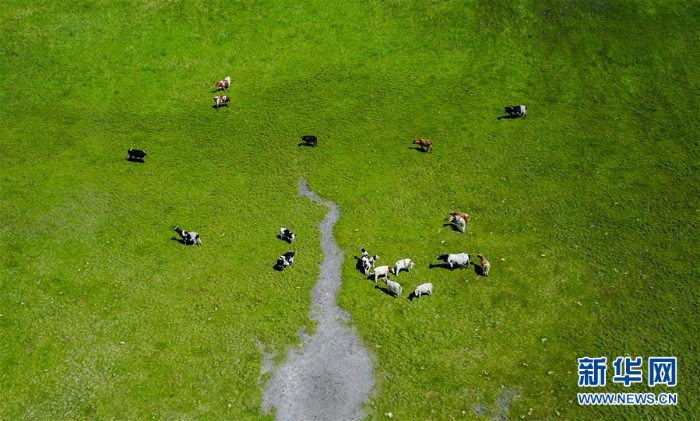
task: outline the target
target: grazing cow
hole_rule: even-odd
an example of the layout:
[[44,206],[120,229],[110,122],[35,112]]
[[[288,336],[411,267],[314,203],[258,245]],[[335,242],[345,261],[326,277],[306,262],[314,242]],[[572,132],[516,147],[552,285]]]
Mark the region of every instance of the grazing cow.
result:
[[222,80],[218,81],[215,85],[218,91],[227,91],[230,86],[231,82],[231,78],[232,77],[228,76]]
[[201,247],[202,243],[200,236],[197,232],[190,231],[186,231],[179,228],[180,227],[176,225],[175,230],[180,236],[184,242],[184,245],[193,244]]
[[467,226],[468,226],[470,219],[469,214],[452,211],[450,214],[449,222],[454,224],[458,227],[461,232],[465,232]]
[[292,266],[294,261],[295,252],[293,251],[288,251],[279,257],[275,266],[278,270],[283,270],[288,266]]
[[416,144],[420,146],[422,152],[432,152],[432,148],[433,142],[428,139],[422,138],[420,139],[415,139],[412,143],[412,144]]
[[386,285],[389,291],[394,294],[395,298],[401,295],[402,291],[402,287],[399,283],[392,281],[387,278],[386,278],[382,280]]
[[362,256],[360,260],[361,261],[363,274],[367,275],[374,266],[375,261],[379,260],[379,256],[377,255],[370,256],[363,246],[363,248],[361,248]]
[[306,135],[301,137],[303,143],[307,146],[316,147],[317,145],[317,137],[313,135]]
[[462,268],[469,265],[471,261],[469,253],[463,252],[459,254],[444,254],[439,256],[438,259],[444,261],[450,265],[450,269],[452,269],[456,266]]
[[290,230],[286,228],[282,227],[284,228],[280,228],[280,238],[283,240],[289,242],[287,243],[292,243],[295,238],[295,234]]
[[505,112],[512,118],[516,118],[520,117],[525,118],[527,117],[527,110],[525,105],[517,105],[515,106],[506,106],[505,108]]
[[415,288],[414,295],[415,297],[419,298],[423,295],[432,295],[433,293],[433,284],[431,283],[427,283],[419,285],[416,289]]
[[396,262],[393,272],[397,277],[399,273],[402,270],[410,271],[415,265],[413,261],[412,260],[407,258],[408,259],[402,259]]
[[230,101],[230,97],[223,95],[225,96],[216,96],[213,98],[215,102],[215,108],[219,108],[220,106],[225,105],[227,108]]
[[376,283],[378,278],[382,277],[384,278],[388,278],[389,273],[393,273],[394,269],[388,266],[378,266],[380,267],[376,267],[371,275],[373,275],[375,283]]
[[490,262],[483,256],[484,255],[480,253],[476,256],[479,257],[481,261],[482,274],[487,277],[490,270]]
[[128,151],[130,161],[131,160],[137,160],[143,162],[144,162],[144,159],[147,155],[146,151],[130,148]]

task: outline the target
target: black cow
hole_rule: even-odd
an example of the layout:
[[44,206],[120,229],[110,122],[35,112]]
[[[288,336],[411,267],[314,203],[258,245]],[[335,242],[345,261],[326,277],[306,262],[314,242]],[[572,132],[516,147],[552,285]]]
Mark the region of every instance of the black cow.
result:
[[129,160],[144,162],[144,158],[147,156],[146,152],[147,151],[130,148],[128,151],[129,156]]
[[304,145],[314,147],[318,146],[317,145],[317,137],[313,135],[306,135],[301,137],[302,140]]
[[512,118],[516,118],[520,117],[525,118],[527,117],[527,110],[525,105],[518,105],[514,106],[506,106],[505,109],[506,114],[507,114]]

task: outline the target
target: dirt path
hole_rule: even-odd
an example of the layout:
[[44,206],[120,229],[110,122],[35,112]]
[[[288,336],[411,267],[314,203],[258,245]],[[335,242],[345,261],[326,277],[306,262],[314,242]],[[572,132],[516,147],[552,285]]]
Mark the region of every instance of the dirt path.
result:
[[327,206],[330,210],[319,226],[321,233],[321,247],[324,253],[324,260],[321,266],[318,282],[312,293],[313,299],[311,318],[319,322],[314,335],[304,337],[302,351],[290,350],[286,364],[277,369],[263,395],[263,411],[268,412],[275,406],[277,420],[309,421],[314,420],[354,420],[362,418],[362,404],[369,399],[370,392],[374,385],[374,379],[371,356],[361,343],[354,329],[347,324],[351,316],[337,306],[335,298],[341,283],[341,269],[344,258],[333,237],[333,227],[340,215],[337,205],[331,201],[323,200],[311,190],[303,179],[299,186],[300,195]]

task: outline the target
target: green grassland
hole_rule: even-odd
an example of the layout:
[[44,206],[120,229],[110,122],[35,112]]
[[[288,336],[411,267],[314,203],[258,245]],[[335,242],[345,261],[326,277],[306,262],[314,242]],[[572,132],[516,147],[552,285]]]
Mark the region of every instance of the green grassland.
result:
[[[322,258],[317,227],[327,210],[296,194],[301,177],[319,194],[337,203],[342,213],[334,234],[346,256],[339,304],[349,311],[366,347],[375,355],[376,388],[365,410],[371,420],[392,412],[395,419],[699,419],[699,198],[700,3],[693,1],[414,1],[328,2],[31,1],[11,0],[0,3],[0,222],[0,419],[273,419],[261,412],[263,353],[276,351],[279,364],[290,347],[300,346],[299,330],[313,331],[310,296]],[[677,387],[612,384],[591,391],[578,388],[577,357],[678,356]],[[414,271],[397,277],[406,291],[401,299],[390,299],[353,268],[361,245],[380,255],[382,265],[408,256],[418,263]],[[576,392],[678,392],[676,407],[579,407]],[[491,276],[480,279],[473,270],[428,269],[440,253],[483,252],[492,262]],[[274,237],[282,225],[297,232],[295,267],[280,273],[272,270],[275,259],[289,247]],[[212,110],[213,83],[231,74],[230,107]],[[473,221],[465,235],[441,225],[450,210],[470,212]],[[174,225],[202,233],[204,247],[184,247],[171,239]],[[527,103],[530,116],[524,120],[497,120],[505,105]],[[405,293],[424,281],[435,284],[435,296],[409,302]],[[424,154],[409,148],[418,136],[434,139],[434,153]],[[145,165],[125,161],[130,146],[148,151]],[[318,134],[318,148],[296,147],[303,134]]]

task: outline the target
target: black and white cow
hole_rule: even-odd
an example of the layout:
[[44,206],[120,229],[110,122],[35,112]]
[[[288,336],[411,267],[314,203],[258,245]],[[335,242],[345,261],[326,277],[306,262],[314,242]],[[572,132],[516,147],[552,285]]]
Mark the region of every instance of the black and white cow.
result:
[[439,256],[438,259],[443,261],[449,264],[451,270],[456,266],[462,268],[469,265],[471,261],[469,253],[464,252],[457,254],[444,254]]
[[307,146],[316,147],[317,145],[317,137],[313,135],[306,135],[301,137],[303,143]]
[[147,156],[146,151],[137,149],[130,148],[128,151],[129,156],[129,160],[133,160],[137,161],[144,162],[144,158]]
[[505,108],[505,112],[512,118],[516,118],[520,117],[525,118],[527,117],[527,110],[525,105],[517,105],[515,106],[506,106]]
[[374,268],[375,261],[379,260],[379,256],[377,255],[370,256],[363,246],[363,248],[361,248],[362,256],[360,260],[362,270],[363,274],[368,275],[373,267]]
[[283,227],[281,228],[280,229],[280,239],[289,243],[293,242],[296,236],[292,231],[287,228]]
[[288,251],[279,257],[275,266],[276,269],[281,271],[285,269],[286,267],[291,266],[293,265],[294,261],[295,251]]
[[193,244],[201,247],[202,243],[200,236],[197,232],[183,230],[176,226],[175,231],[179,234],[183,241],[185,245]]

